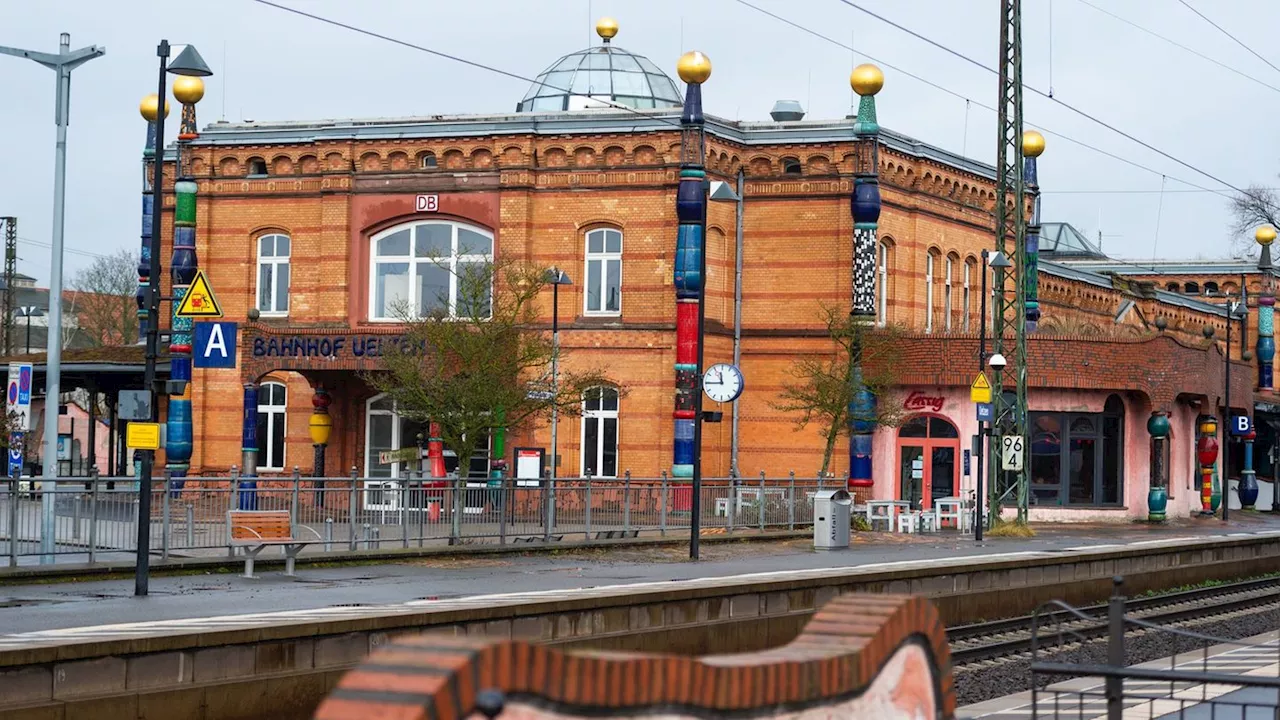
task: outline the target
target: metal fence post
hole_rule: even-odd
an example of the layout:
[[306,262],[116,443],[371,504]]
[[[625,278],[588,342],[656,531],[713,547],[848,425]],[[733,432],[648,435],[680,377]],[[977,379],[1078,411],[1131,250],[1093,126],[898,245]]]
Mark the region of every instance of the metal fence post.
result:
[[464,492],[465,482],[460,475],[452,481],[453,492],[451,516],[450,545],[460,544],[462,529],[461,521],[465,506],[464,501]]
[[410,507],[408,502],[409,496],[409,486],[407,476],[400,486],[400,511],[402,542],[402,548],[407,549],[409,546],[408,530],[409,526],[409,515]]
[[349,518],[349,550],[354,551],[357,549],[357,538],[356,533],[358,477],[356,466],[352,465],[350,472],[349,505],[349,510],[348,514]]
[[759,501],[759,528],[762,533],[765,530],[766,520],[766,474],[764,470],[760,470]]
[[72,539],[76,540],[80,539],[81,532],[80,531],[82,494],[78,493],[73,497],[72,510]]
[[[228,533],[230,532],[230,512],[235,510],[238,505],[237,501],[239,484],[238,480],[239,476],[239,469],[237,465],[232,465],[230,469],[229,478],[227,516]],[[235,558],[236,549],[231,543],[231,539],[228,534],[227,542],[229,557]]]
[[630,528],[631,500],[631,472],[629,469],[624,472],[624,493],[623,516],[623,528],[625,534]]
[[334,526],[333,517],[326,517],[324,525],[324,543],[325,551],[328,552],[332,550]]
[[668,500],[668,478],[667,471],[663,470],[661,474],[660,520],[660,535],[665,537],[667,528]]
[[94,563],[96,558],[97,530],[97,512],[99,485],[99,472],[95,466],[91,471],[89,534],[88,560],[90,564]]
[[731,474],[727,483],[727,489],[725,509],[727,533],[734,533],[736,522],[736,500],[739,491],[737,475]]
[[592,507],[592,479],[587,477],[585,493],[585,519],[584,538],[590,541],[591,531]]
[[499,486],[498,491],[498,508],[499,520],[498,518],[500,544],[505,544],[507,531],[506,520],[506,509],[507,505],[506,488],[506,481],[504,478]]
[[788,529],[794,532],[795,526],[795,510],[796,504],[795,481],[795,475],[794,471],[789,471],[788,502]]
[[186,543],[188,548],[195,547],[194,535],[195,513],[193,504],[187,503],[185,507],[186,529]]
[[[1125,652],[1124,641],[1125,623],[1124,619],[1125,603],[1121,590],[1123,578],[1116,575],[1113,579],[1113,593],[1109,601],[1108,610],[1109,629],[1108,636],[1108,663],[1113,671],[1117,671],[1125,667]],[[1107,703],[1107,720],[1121,720],[1123,713],[1123,679],[1111,673],[1105,680],[1105,695]]]
[[291,525],[297,525],[299,520],[298,515],[301,478],[300,467],[294,466],[292,473],[292,483],[290,503],[290,521]]
[[554,493],[555,491],[551,477],[551,472],[548,468],[544,473],[543,485],[544,499],[543,507],[544,521],[544,542],[550,542],[554,521],[554,512],[555,502]]
[[168,560],[169,556],[171,508],[171,500],[172,474],[167,468],[163,473],[162,534],[161,542],[162,556],[162,560]]
[[18,506],[20,501],[19,494],[19,478],[11,477],[9,483],[9,508],[8,525],[9,547],[9,567],[17,567],[18,547],[20,540],[18,524]]

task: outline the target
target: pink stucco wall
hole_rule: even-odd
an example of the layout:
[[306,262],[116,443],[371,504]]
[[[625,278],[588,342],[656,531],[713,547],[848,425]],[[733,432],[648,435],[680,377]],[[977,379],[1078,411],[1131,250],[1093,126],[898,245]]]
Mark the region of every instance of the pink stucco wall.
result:
[[[1118,393],[1125,406],[1122,508],[1031,507],[1032,521],[1079,521],[1094,520],[1123,522],[1148,516],[1147,497],[1150,474],[1150,437],[1145,427],[1152,409],[1148,402]],[[1171,435],[1168,517],[1186,517],[1200,508],[1196,471],[1194,465],[1194,424],[1197,414],[1196,408],[1179,402],[1170,415]],[[959,430],[961,451],[971,447],[971,438],[979,431],[974,404],[970,402],[968,389],[945,387],[913,387],[902,390],[893,401],[901,403],[914,391],[943,399],[942,409],[936,414],[949,419]],[[896,428],[880,428],[873,439],[873,498],[893,499],[898,497],[899,463]],[[1029,403],[1031,411],[1101,412],[1110,393],[1073,390],[1038,390],[1031,393]],[[960,494],[965,495],[974,487],[975,459],[969,476],[960,475]]]

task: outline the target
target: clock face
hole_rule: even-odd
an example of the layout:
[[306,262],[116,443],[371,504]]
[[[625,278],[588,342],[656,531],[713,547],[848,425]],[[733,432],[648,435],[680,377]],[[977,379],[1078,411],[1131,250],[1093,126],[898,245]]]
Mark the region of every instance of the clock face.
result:
[[709,399],[716,402],[731,402],[737,399],[741,394],[744,386],[742,373],[736,366],[729,364],[716,364],[707,369],[703,378],[703,389]]

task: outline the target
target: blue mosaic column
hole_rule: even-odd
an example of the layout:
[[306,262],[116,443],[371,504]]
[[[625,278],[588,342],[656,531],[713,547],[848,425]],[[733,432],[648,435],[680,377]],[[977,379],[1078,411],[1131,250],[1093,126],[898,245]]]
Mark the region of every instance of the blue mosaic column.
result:
[[1258,302],[1258,336],[1256,344],[1256,351],[1258,366],[1258,390],[1271,390],[1273,383],[1273,362],[1275,354],[1274,327],[1274,308],[1276,299],[1274,291],[1273,268],[1270,247],[1277,235],[1276,230],[1268,225],[1256,229],[1255,240],[1262,247],[1258,265],[1261,275],[1262,288]]
[[1030,130],[1023,133],[1022,143],[1024,159],[1024,179],[1027,190],[1034,200],[1030,219],[1025,232],[1025,259],[1026,265],[1023,279],[1025,290],[1025,306],[1026,332],[1034,332],[1041,317],[1041,313],[1038,302],[1038,259],[1040,228],[1040,199],[1037,174],[1037,158],[1044,152],[1045,140],[1038,131]]
[[257,510],[257,500],[256,493],[257,485],[256,476],[259,448],[257,434],[258,385],[254,383],[246,383],[243,388],[242,447],[242,469],[239,484],[239,508],[243,510]]
[[[155,225],[154,220],[153,165],[157,154],[156,119],[160,104],[153,93],[144,98],[140,105],[140,113],[147,122],[146,138],[144,148],[140,258],[138,268],[138,284],[135,296],[139,327],[138,344],[144,343],[148,325],[150,321],[145,300],[150,276],[150,245]],[[164,106],[164,112],[167,118],[169,107],[167,101]]]
[[[879,128],[876,115],[875,95],[883,86],[883,73],[875,65],[863,64],[854,69],[850,78],[851,86],[860,97],[854,131],[856,136],[855,175],[851,198],[851,213],[854,225],[852,292],[852,315],[857,322],[870,326],[875,322],[877,304],[876,289],[876,274],[879,218],[881,209],[881,200],[878,182],[878,164]],[[849,410],[849,485],[864,503],[873,485],[872,445],[876,424],[876,398],[863,382],[861,346],[855,348],[851,381],[854,385]]]

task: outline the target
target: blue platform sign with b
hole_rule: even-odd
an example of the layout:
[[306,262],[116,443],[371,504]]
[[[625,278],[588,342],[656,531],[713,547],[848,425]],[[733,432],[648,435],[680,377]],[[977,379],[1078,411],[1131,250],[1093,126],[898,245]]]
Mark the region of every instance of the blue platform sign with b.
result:
[[1253,431],[1253,427],[1251,419],[1249,415],[1237,415],[1232,417],[1229,430],[1231,435],[1236,436],[1247,436]]
[[193,367],[212,369],[232,369],[236,367],[237,354],[236,350],[237,332],[237,322],[195,322],[194,327]]

